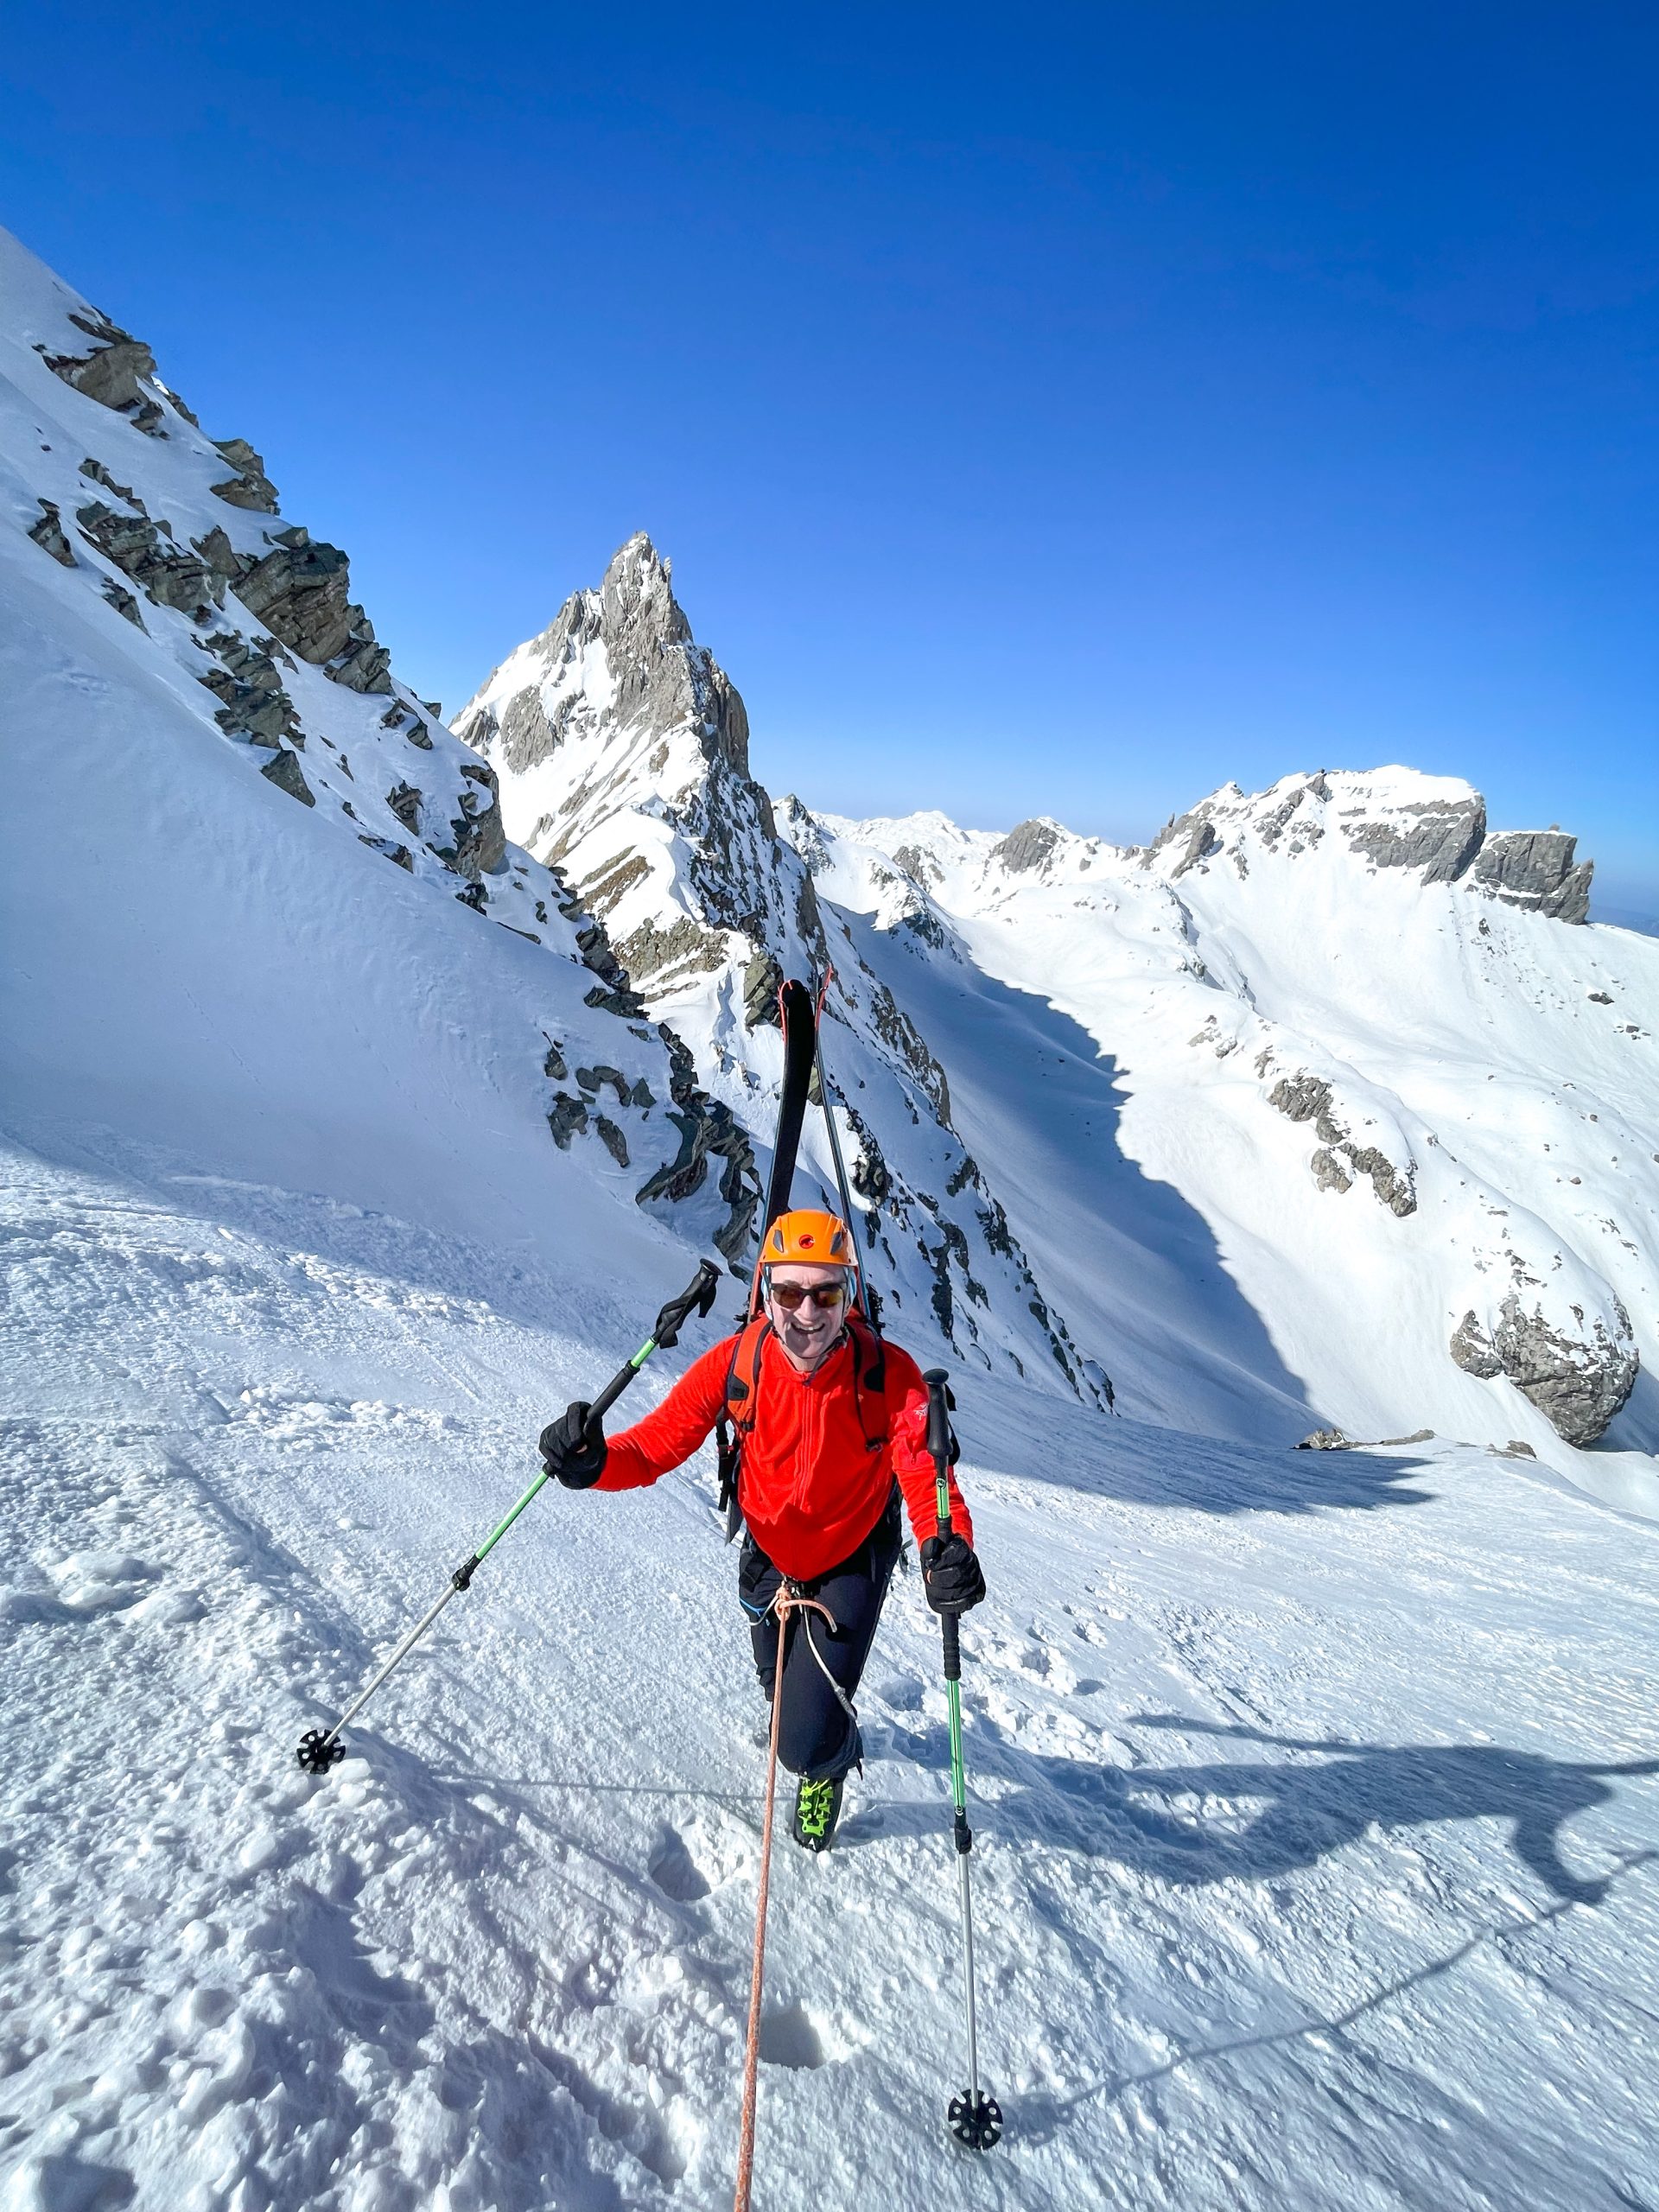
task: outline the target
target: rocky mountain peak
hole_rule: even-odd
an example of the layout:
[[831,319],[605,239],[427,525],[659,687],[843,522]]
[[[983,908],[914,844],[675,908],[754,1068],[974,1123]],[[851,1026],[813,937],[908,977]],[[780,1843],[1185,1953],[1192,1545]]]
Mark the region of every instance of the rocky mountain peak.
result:
[[[466,741],[497,759],[504,773],[523,775],[573,741],[604,749],[616,763],[636,755],[644,741],[645,774],[661,784],[672,766],[673,788],[716,766],[748,776],[748,722],[741,696],[707,649],[699,645],[671,588],[671,563],[659,556],[649,535],[639,531],[617,550],[598,587],[573,593],[548,628],[510,656],[459,715],[454,727]],[[690,763],[677,759],[680,736],[689,737],[697,757]],[[536,835],[534,820],[521,825],[527,835]]]
[[1414,873],[1424,885],[1463,884],[1504,903],[1570,923],[1586,922],[1593,862],[1574,861],[1575,840],[1559,832],[1489,832],[1485,799],[1465,780],[1391,766],[1364,772],[1322,770],[1286,776],[1263,792],[1249,793],[1230,782],[1182,816],[1173,817],[1139,856],[1141,865],[1174,880],[1226,860],[1242,879],[1263,858],[1295,860],[1319,847],[1351,856],[1370,873],[1396,869]]

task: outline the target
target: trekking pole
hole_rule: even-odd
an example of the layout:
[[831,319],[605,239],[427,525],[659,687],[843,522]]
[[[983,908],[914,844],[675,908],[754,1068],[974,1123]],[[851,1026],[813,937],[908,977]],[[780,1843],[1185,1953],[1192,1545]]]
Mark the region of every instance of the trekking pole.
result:
[[[982,2094],[979,2087],[973,1936],[969,1871],[972,1837],[966,1816],[965,1773],[962,1745],[959,1618],[954,1612],[940,1614],[949,1719],[954,1815],[953,1831],[958,1866],[969,2074],[968,2089],[950,2101],[946,2119],[952,2135],[965,2145],[978,2152],[993,2147],[1002,2137],[1002,2113],[995,2100]],[[949,1471],[952,1443],[946,1370],[936,1368],[923,1374],[929,1397],[925,1445],[936,1470],[938,1534],[947,1537],[950,1531]]]
[[[328,1731],[309,1730],[302,1738],[296,1755],[299,1764],[308,1773],[321,1775],[346,1755],[340,1734],[418,1642],[454,1595],[468,1589],[474,1572],[550,1478],[544,1470],[473,1554],[453,1573],[443,1592],[401,1640],[387,1661]],[[616,1373],[590,1407],[583,1435],[592,1435],[603,1417],[656,1350],[671,1348],[693,1309],[705,1318],[712,1308],[721,1279],[718,1267],[705,1259],[700,1262],[697,1275],[687,1289],[660,1309],[649,1338]]]

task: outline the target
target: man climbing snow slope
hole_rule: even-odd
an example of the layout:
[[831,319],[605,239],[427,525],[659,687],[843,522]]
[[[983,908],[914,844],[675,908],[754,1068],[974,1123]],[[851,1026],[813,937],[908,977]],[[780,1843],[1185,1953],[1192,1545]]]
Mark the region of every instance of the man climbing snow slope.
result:
[[764,1236],[753,1316],[741,1331],[702,1355],[654,1412],[609,1440],[588,1432],[588,1406],[576,1402],[541,1435],[543,1464],[566,1487],[620,1491],[647,1485],[684,1462],[719,1425],[723,1471],[747,1528],[739,1565],[739,1598],[749,1621],[756,1669],[766,1694],[774,1691],[779,1628],[772,1606],[785,1583],[826,1610],[789,1611],[777,1724],[779,1758],[799,1779],[791,1833],[806,1849],[829,1848],[839,1815],[845,1778],[862,1754],[854,1700],[901,1546],[900,1492],[918,1542],[926,1599],[937,1613],[962,1613],[986,1592],[968,1511],[950,1476],[951,1533],[939,1535],[934,1465],[925,1451],[927,1394],[914,1359],[881,1338],[855,1304],[849,1233],[833,1214],[804,1208],[779,1215]]

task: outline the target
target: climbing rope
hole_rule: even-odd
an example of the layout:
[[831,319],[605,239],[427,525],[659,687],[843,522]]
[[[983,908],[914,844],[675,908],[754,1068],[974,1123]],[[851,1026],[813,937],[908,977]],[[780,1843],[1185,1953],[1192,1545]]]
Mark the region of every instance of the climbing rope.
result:
[[810,1636],[810,1612],[822,1613],[834,1634],[837,1625],[827,1605],[804,1596],[786,1581],[775,1596],[772,1608],[779,1626],[778,1649],[773,1687],[746,2058],[739,2157],[734,2212],[749,2212],[753,2173],[766,1936],[779,1724],[787,1636],[787,1614],[795,1611],[803,1613],[803,1628],[821,1667],[824,1663]]

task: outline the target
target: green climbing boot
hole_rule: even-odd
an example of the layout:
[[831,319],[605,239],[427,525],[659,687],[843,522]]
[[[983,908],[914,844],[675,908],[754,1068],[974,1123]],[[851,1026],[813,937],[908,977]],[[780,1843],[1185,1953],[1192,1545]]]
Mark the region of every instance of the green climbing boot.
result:
[[803,1781],[798,1783],[792,1827],[793,1840],[809,1851],[823,1852],[831,1847],[842,1800],[844,1777],[837,1777],[830,1780]]

